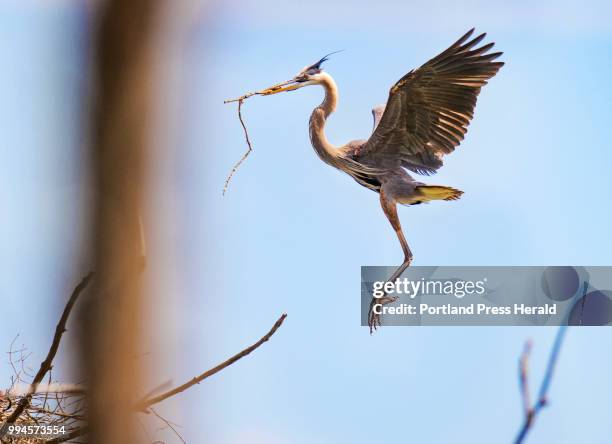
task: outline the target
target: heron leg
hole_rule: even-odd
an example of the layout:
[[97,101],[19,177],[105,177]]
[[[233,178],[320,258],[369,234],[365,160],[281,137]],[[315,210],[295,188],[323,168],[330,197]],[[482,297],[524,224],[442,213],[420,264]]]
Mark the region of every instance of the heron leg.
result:
[[[410,249],[403,233],[397,211],[397,201],[392,197],[386,194],[383,187],[380,192],[380,199],[382,208],[384,212],[396,233],[404,253],[404,261],[387,280],[389,283],[395,281],[410,265],[413,259],[413,255]],[[393,302],[398,298],[385,295],[380,298],[372,298],[368,316],[368,323],[371,333],[380,326],[380,316],[373,311],[375,304],[385,305]]]

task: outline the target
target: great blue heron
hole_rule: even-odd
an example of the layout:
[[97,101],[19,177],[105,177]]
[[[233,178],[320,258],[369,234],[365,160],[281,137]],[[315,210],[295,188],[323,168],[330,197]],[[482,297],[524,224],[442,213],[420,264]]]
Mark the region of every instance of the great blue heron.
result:
[[[387,104],[373,108],[374,130],[369,139],[352,141],[342,146],[334,146],[327,140],[324,130],[326,119],[335,111],[338,97],[338,89],[332,77],[322,70],[321,64],[327,60],[327,56],[301,70],[294,78],[257,93],[263,95],[269,95],[313,85],[321,85],[325,92],[325,99],[311,114],[309,125],[310,138],[315,151],[324,162],[348,174],[360,184],[380,194],[381,207],[397,235],[404,253],[404,261],[390,277],[388,281],[395,281],[411,263],[413,256],[403,233],[397,211],[396,204],[415,205],[434,200],[458,200],[463,192],[452,187],[426,184],[415,180],[406,170],[423,175],[432,175],[443,165],[442,157],[455,149],[465,137],[482,86],[503,66],[504,62],[493,62],[502,52],[488,53],[494,42],[475,48],[484,38],[486,33],[471,39],[473,28],[447,49],[417,69],[409,72],[391,87]],[[377,328],[380,319],[370,310],[369,320],[370,328]]]

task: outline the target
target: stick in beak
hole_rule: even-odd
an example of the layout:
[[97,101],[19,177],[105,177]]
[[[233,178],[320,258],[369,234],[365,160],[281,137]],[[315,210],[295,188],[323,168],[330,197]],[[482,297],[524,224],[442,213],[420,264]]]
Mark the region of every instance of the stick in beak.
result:
[[238,102],[238,117],[243,129],[248,149],[234,166],[228,175],[225,182],[222,195],[225,195],[228,189],[231,180],[234,174],[252,151],[251,143],[247,129],[242,117],[241,108],[244,100],[255,95],[269,95],[276,94],[281,92],[295,90],[305,85],[294,79],[288,81],[278,84],[263,90],[248,93],[236,99],[225,100],[223,103]]
[[262,91],[261,92],[262,95],[270,95],[286,91],[296,90],[301,86],[298,82],[292,79],[292,80],[282,83],[273,86]]
[[297,89],[301,87],[300,83],[293,79],[288,81],[278,84],[262,90],[248,93],[238,98],[226,100],[224,102],[225,104],[238,101],[242,101],[254,95],[263,95],[263,96],[275,94],[286,91],[291,91]]

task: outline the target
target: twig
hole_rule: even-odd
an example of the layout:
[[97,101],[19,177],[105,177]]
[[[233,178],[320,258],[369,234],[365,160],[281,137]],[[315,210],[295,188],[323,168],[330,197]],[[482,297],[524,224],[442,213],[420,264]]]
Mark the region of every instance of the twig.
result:
[[2,431],[10,424],[14,423],[29,405],[31,400],[32,395],[36,392],[37,387],[43,379],[47,372],[51,369],[53,361],[58,350],[63,333],[66,331],[66,324],[71,311],[76,301],[79,296],[87,286],[93,275],[90,271],[74,289],[66,305],[56,328],[52,343],[46,358],[41,364],[40,368],[30,384],[28,394],[21,398],[15,409],[7,419],[1,429]]
[[519,382],[525,416],[530,415],[531,404],[529,387],[528,378],[528,369],[529,359],[532,347],[532,343],[529,339],[525,344],[523,352],[519,360]]
[[250,93],[238,99],[226,101],[224,103],[231,102],[237,100],[238,102],[238,116],[245,135],[246,142],[248,146],[247,150],[239,160],[233,167],[226,179],[223,190],[222,195],[225,195],[229,186],[230,181],[237,170],[250,154],[252,150],[251,142],[249,138],[248,132],[242,117],[241,110],[242,105],[244,100],[249,97],[258,93]]
[[138,417],[137,416],[137,421],[144,435],[145,435],[148,442],[153,442],[152,436],[150,434],[140,418]]
[[550,386],[565,334],[567,330],[567,325],[563,325],[559,327],[549,359],[546,370],[538,396],[538,399],[533,407],[527,405],[524,421],[515,441],[515,444],[519,444],[523,442],[525,438],[532,426],[537,415],[548,403],[547,396],[548,390]]
[[242,117],[241,110],[244,100],[245,100],[255,95],[261,95],[263,96],[272,94],[278,91],[284,84],[279,84],[263,90],[248,93],[235,99],[229,99],[224,101],[225,104],[234,102],[238,102],[238,116],[244,132],[248,148],[239,161],[234,166],[228,175],[225,182],[222,194],[225,195],[227,191],[230,182],[233,176],[242,163],[243,163],[252,151],[252,146],[249,137],[248,132]]
[[38,413],[45,414],[49,416],[56,416],[67,419],[72,419],[80,421],[85,420],[85,416],[76,414],[69,414],[57,411],[57,409],[53,411],[49,410],[45,408],[41,408],[34,406],[30,406],[30,409]]
[[264,96],[276,93],[280,90],[285,88],[288,82],[284,82],[262,90],[251,92],[237,98],[224,100],[224,104],[235,102],[242,102],[247,99],[255,95],[260,95]]
[[142,398],[142,399],[146,399],[151,398],[154,394],[171,386],[172,380],[168,380],[164,382],[153,388],[146,393]]
[[255,95],[262,95],[263,93],[262,91],[258,91],[256,92],[250,92],[240,97],[233,99],[224,100],[224,104],[226,104],[234,102],[239,102],[241,103],[246,99]]
[[136,405],[136,410],[141,411],[147,411],[148,408],[160,402],[186,390],[196,384],[226,368],[252,352],[264,343],[269,340],[283,323],[287,315],[283,313],[272,327],[268,333],[255,343],[225,361],[185,383],[173,389],[154,397],[145,399]]
[[54,383],[44,383],[37,384],[36,388],[33,392],[31,384],[17,383],[10,390],[10,394],[16,396],[25,396],[37,394],[63,393],[70,394],[84,394],[86,391],[86,386],[82,384]]
[[[46,407],[49,393],[47,392],[45,392],[44,400],[42,406],[43,409],[47,408]],[[48,374],[49,374],[47,385],[47,386],[51,386],[52,382],[52,370],[49,370]],[[41,387],[37,387],[37,391],[39,388]]]
[[[23,344],[20,349],[15,349],[15,343],[19,337],[18,333],[11,342],[9,350],[7,353],[8,357],[8,360],[13,372],[13,376],[11,376],[11,383],[8,390],[6,391],[7,396],[15,386],[25,380],[22,375],[30,376],[28,374],[28,369],[25,362],[31,354],[24,355],[27,349]],[[18,363],[14,360],[17,359]]]
[[[548,403],[547,396],[548,392],[563,343],[564,338],[567,331],[569,320],[566,318],[566,324],[560,326],[555,339],[548,362],[543,380],[539,391],[537,400],[534,406],[530,406],[528,399],[526,399],[527,376],[527,363],[531,345],[526,345],[525,349],[519,361],[520,375],[520,383],[523,394],[523,401],[525,408],[525,416],[523,424],[514,442],[516,444],[521,444],[531,428],[537,415]],[[583,300],[588,290],[588,282],[585,282],[582,296]]]
[[151,412],[159,419],[164,422],[183,443],[186,444],[186,442],[179,432],[176,429],[171,422],[159,414],[152,408],[150,408]]

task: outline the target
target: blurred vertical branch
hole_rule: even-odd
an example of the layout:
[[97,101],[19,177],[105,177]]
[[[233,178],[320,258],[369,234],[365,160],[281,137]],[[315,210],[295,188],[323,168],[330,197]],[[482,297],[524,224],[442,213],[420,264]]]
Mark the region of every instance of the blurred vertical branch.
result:
[[[565,323],[560,326],[550,353],[544,376],[535,401],[533,405],[530,399],[528,366],[532,345],[529,340],[526,344],[519,360],[519,383],[524,413],[524,417],[523,422],[515,439],[514,444],[519,444],[523,443],[532,427],[537,416],[548,403],[548,392],[551,384],[568,327],[570,320],[566,318]],[[582,300],[583,302],[588,290],[588,282],[583,282]],[[582,323],[582,317],[579,322]]]
[[132,406],[137,399],[143,378],[136,359],[139,343],[144,331],[141,315],[144,302],[140,279],[144,261],[141,239],[140,209],[146,168],[149,123],[154,103],[153,76],[153,46],[159,2],[154,0],[105,0],[98,5],[93,22],[94,65],[93,72],[95,95],[91,117],[91,153],[94,193],[92,242],[93,254],[98,277],[92,297],[85,299],[81,316],[81,358],[85,378],[89,381],[88,414],[88,440],[92,443],[135,443],[139,440]]
[[528,377],[529,377],[528,366],[532,345],[530,341],[527,342],[519,360],[519,381],[524,411],[524,419],[514,443],[519,444],[523,443],[532,427],[536,417],[540,412],[548,404],[548,391],[551,383],[568,326],[566,325],[561,325],[558,330],[549,358],[544,376],[535,402],[532,406],[529,396],[529,392]]

